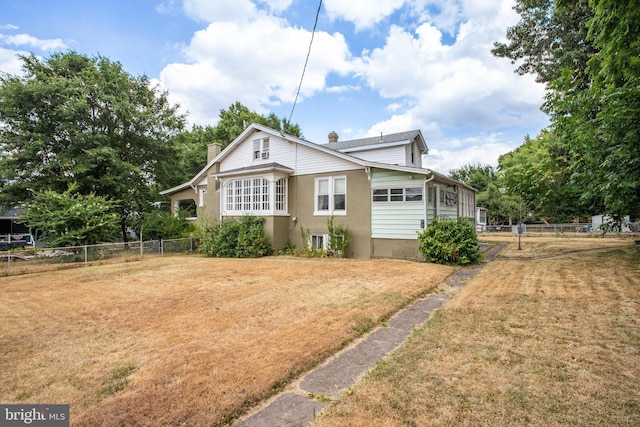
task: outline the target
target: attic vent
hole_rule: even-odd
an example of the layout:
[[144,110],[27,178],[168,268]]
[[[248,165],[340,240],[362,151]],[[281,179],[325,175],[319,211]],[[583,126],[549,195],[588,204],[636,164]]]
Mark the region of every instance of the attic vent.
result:
[[339,138],[338,134],[334,131],[331,131],[328,136],[329,143],[333,143],[338,142],[338,138]]

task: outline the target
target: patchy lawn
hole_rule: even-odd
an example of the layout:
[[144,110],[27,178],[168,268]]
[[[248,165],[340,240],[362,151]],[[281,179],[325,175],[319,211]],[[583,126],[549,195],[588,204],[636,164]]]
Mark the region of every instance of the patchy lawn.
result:
[[498,258],[531,258],[560,255],[576,252],[607,249],[627,246],[631,244],[632,240],[619,237],[603,237],[599,235],[592,236],[585,234],[574,237],[557,237],[540,235],[530,236],[521,236],[520,249],[518,249],[518,237],[509,235],[497,235],[485,234],[478,237],[479,241],[493,243],[505,243],[508,245],[498,254]]
[[420,295],[425,295],[455,270],[449,267],[394,260],[343,260],[276,257],[242,260],[205,258],[192,256],[167,258],[0,278],[0,401],[4,403],[70,403],[72,425],[212,425],[232,419],[254,403],[284,386],[290,379],[313,366]]
[[[625,426],[640,425],[640,251],[627,241],[627,245],[602,252],[587,252],[556,258],[531,261],[495,261],[488,265],[442,308],[395,353],[376,367],[364,381],[331,407],[317,422],[317,426],[356,426],[501,425],[592,425]],[[552,247],[539,246],[538,255],[566,251],[575,243],[556,240]],[[591,239],[597,246],[601,239]]]

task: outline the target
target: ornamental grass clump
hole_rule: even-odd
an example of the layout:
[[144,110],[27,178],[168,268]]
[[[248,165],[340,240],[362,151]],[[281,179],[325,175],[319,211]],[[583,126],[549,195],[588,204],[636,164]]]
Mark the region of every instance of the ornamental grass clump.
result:
[[463,218],[456,221],[450,220],[441,220],[435,219],[429,227],[419,234],[419,249],[421,254],[425,257],[426,261],[440,264],[461,265],[466,265],[474,262],[479,259],[480,255],[477,236],[474,230],[474,225],[468,220]]

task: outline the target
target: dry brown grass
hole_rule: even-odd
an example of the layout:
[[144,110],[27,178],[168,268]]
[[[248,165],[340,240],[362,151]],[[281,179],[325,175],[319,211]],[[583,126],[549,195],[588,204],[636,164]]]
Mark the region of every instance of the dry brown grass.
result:
[[0,401],[4,403],[70,403],[72,425],[212,425],[236,415],[300,372],[314,365],[367,328],[436,286],[455,270],[448,267],[392,260],[310,260],[280,257],[245,260],[178,257],[0,278]]
[[481,425],[486,426],[539,425],[572,425],[640,426],[640,252],[630,244],[604,252],[591,252],[535,261],[494,261],[486,267],[399,350],[377,367],[364,382],[338,403],[316,425],[321,426]]
[[625,246],[627,246],[633,242],[629,239],[614,237],[591,237],[585,234],[579,234],[573,237],[557,237],[545,235],[521,236],[520,249],[518,249],[518,237],[509,235],[485,235],[479,236],[480,241],[495,243],[506,243],[507,245],[498,255],[499,258],[533,258],[545,256],[552,256],[584,251],[607,249]]

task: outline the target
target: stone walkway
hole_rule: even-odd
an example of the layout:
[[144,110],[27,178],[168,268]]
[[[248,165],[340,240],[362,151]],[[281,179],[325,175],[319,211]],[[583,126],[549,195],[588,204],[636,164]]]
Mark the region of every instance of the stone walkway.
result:
[[[409,307],[398,312],[383,327],[379,327],[371,333],[327,360],[327,361],[306,374],[293,385],[290,390],[282,393],[267,401],[263,405],[234,424],[238,427],[262,427],[266,426],[291,427],[307,426],[327,405],[324,401],[337,396],[356,384],[365,373],[375,367],[378,360],[382,359],[402,344],[416,327],[427,321],[434,310],[438,308],[460,289],[472,277],[482,269],[483,263],[461,269],[448,278],[440,287],[440,293],[432,294],[415,302]],[[485,252],[485,263],[494,259],[496,255],[505,245],[497,245],[488,248]]]

